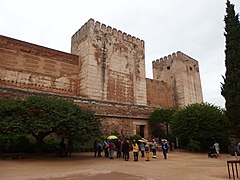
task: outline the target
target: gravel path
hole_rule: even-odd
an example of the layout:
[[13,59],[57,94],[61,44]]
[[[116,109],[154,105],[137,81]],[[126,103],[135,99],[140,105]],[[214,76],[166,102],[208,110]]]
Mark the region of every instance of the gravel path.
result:
[[52,179],[56,180],[58,179],[75,180],[79,179],[88,180],[111,180],[109,179],[118,180],[153,180],[157,179],[172,180],[207,180],[228,179],[227,167],[226,164],[227,160],[235,160],[235,158],[225,154],[221,154],[221,158],[208,158],[207,154],[199,153],[193,153],[177,151],[168,153],[168,159],[164,160],[161,152],[158,152],[158,156],[157,159],[152,159],[148,161],[140,157],[138,162],[134,162],[131,154],[129,162],[122,159],[110,159],[102,157],[98,158],[93,158],[92,153],[75,153],[72,157],[60,158],[53,155],[44,155],[44,157],[28,156],[21,159],[10,159],[0,160],[0,180],[39,180]]

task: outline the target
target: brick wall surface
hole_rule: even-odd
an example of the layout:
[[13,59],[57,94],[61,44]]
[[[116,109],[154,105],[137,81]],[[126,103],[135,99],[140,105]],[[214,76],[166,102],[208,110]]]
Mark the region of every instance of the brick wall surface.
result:
[[148,124],[147,122],[150,114],[154,109],[149,107],[143,106],[139,106],[117,103],[111,103],[103,101],[81,98],[74,96],[63,96],[59,95],[40,92],[33,91],[31,92],[24,90],[13,88],[4,88],[0,86],[0,99],[6,98],[19,99],[19,98],[23,99],[29,96],[48,96],[59,97],[72,102],[76,104],[85,110],[90,110],[94,112],[96,116],[100,118],[102,125],[102,130],[103,134],[108,135],[115,132],[122,135],[129,136],[134,135],[132,134],[137,133],[137,129],[139,125],[145,125],[144,137],[149,137],[150,135]]
[[79,67],[78,56],[65,53],[47,48],[32,44],[10,38],[2,36],[0,36],[0,84],[5,86],[16,87],[27,89],[32,89],[41,91],[75,95],[75,94],[79,94],[77,87],[78,81],[78,75]]
[[174,96],[173,92],[170,87],[171,86],[168,86],[166,82],[157,80],[147,79],[147,105],[151,107],[171,107],[175,107],[174,100]]
[[134,37],[115,29],[90,19],[87,23],[78,30],[72,37],[72,53],[78,55],[83,66],[88,68],[82,72],[84,75],[81,82],[85,82],[80,86],[88,91],[84,91],[86,96],[90,98],[109,101],[127,103],[138,105],[146,105],[146,86],[144,52],[144,41]]
[[188,56],[183,53],[178,51],[178,52],[160,59],[160,60],[153,61],[153,79],[166,82],[171,88],[174,94],[175,104],[178,107],[182,107],[194,103],[203,103],[203,98],[201,85],[200,74],[199,70],[198,61]]
[[61,96],[59,97],[70,99],[82,108],[94,111],[101,120],[103,127],[103,131],[106,135],[115,131],[121,134],[129,135],[136,134],[141,134],[145,137],[150,137],[150,131],[147,123],[150,113],[157,107],[181,107],[191,103],[201,102],[203,101],[198,63],[197,61],[180,52],[175,53],[159,60],[153,61],[153,80],[146,79],[145,72],[145,62],[144,41],[123,32],[90,19],[72,36],[71,49],[71,54],[63,52],[6,37],[0,35],[0,98],[24,98],[30,95],[34,95]]

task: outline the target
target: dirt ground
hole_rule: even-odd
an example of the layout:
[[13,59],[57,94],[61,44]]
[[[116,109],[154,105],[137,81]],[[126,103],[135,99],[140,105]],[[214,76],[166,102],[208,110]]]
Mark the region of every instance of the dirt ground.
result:
[[44,157],[26,156],[21,159],[5,159],[0,160],[0,180],[40,180],[51,179],[56,180],[60,179],[69,180],[79,180],[77,179],[86,180],[130,180],[153,180],[157,179],[172,180],[207,180],[228,179],[227,165],[226,164],[227,160],[235,160],[235,158],[227,154],[221,154],[221,158],[208,158],[207,153],[193,153],[181,151],[173,151],[168,153],[168,159],[164,160],[161,152],[158,152],[157,159],[150,159],[150,161],[145,161],[145,159],[140,157],[138,162],[134,162],[132,158],[132,152],[129,161],[125,161],[117,158],[111,159],[103,157],[98,158],[94,158],[92,153],[76,153],[69,157],[60,158],[53,155],[44,155]]

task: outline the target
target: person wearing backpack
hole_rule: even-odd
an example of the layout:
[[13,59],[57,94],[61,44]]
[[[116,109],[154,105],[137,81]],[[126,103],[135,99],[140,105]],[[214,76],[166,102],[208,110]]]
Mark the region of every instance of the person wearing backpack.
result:
[[145,148],[145,153],[146,161],[150,161],[150,148],[148,143],[146,143]]
[[109,144],[107,140],[106,139],[103,143],[103,146],[105,157],[109,157]]

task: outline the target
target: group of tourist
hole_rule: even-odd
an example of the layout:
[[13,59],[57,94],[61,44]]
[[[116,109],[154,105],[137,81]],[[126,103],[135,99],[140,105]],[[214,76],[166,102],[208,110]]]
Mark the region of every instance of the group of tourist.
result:
[[231,149],[234,153],[235,156],[237,160],[239,160],[238,156],[240,155],[240,141],[239,143],[236,139],[235,142],[233,139],[231,142]]
[[[208,157],[213,157],[220,158],[220,146],[218,142],[216,140],[213,145],[209,147]],[[236,140],[231,140],[231,154],[234,155],[235,155],[236,159],[239,160],[238,156],[240,155],[240,142],[239,142]]]
[[65,138],[61,138],[61,140],[59,144],[60,149],[60,153],[59,156],[62,157],[71,157],[71,156],[73,149],[73,141],[70,137],[68,140],[67,145],[65,142]]
[[[138,161],[139,155],[139,151],[142,158],[145,158],[146,161],[150,161],[150,154],[152,151],[152,158],[157,158],[157,147],[158,149],[157,143],[155,139],[154,138],[152,143],[149,142],[145,140],[141,140],[137,142],[134,139],[132,143],[131,143],[127,140],[122,141],[118,140],[106,140],[102,143],[97,140],[94,141],[94,157],[102,157],[102,153],[103,151],[105,157],[112,159],[113,159],[113,154],[115,149],[116,151],[116,158],[122,158],[126,161],[129,161],[129,155],[132,150],[133,155],[133,159],[134,161]],[[167,153],[169,148],[169,144],[167,140],[163,139],[161,142],[161,147],[164,159],[167,159]]]

